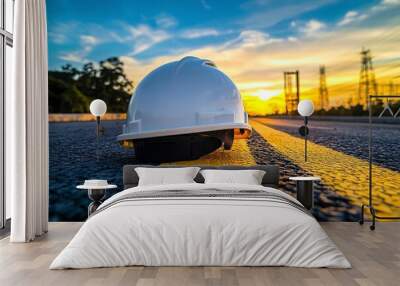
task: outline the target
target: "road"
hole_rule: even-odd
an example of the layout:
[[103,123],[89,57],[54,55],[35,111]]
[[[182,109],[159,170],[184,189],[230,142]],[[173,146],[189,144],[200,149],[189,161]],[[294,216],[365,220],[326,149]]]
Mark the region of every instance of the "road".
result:
[[[369,131],[368,124],[364,123],[337,122],[329,121],[313,121],[311,116],[309,123],[310,132],[309,139],[313,142],[361,159],[368,160],[368,138]],[[398,119],[399,124],[374,124],[372,129],[373,131],[373,162],[379,165],[396,171],[400,171],[400,118]],[[303,124],[303,120],[279,119],[268,119],[262,121],[268,126],[295,136],[300,137],[298,133],[298,128]]]

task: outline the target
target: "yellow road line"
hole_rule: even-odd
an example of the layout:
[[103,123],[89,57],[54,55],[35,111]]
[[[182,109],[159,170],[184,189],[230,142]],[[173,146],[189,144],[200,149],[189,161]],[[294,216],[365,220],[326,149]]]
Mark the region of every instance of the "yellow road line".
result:
[[[253,119],[251,122],[252,127],[277,151],[285,156],[303,169],[314,175],[321,177],[324,184],[330,187],[339,194],[351,200],[354,205],[360,205],[368,202],[368,162],[357,158],[311,142],[308,145],[308,163],[304,162],[304,140],[266,126],[262,124],[268,121],[264,119]],[[380,215],[400,216],[400,173],[377,165],[373,165],[374,191],[374,204]]]
[[221,148],[209,154],[204,156],[197,160],[176,162],[169,164],[162,164],[165,165],[177,165],[181,166],[200,165],[211,165],[215,166],[226,165],[255,165],[256,163],[247,144],[247,140],[239,139],[240,140],[235,140],[231,150],[224,150]]

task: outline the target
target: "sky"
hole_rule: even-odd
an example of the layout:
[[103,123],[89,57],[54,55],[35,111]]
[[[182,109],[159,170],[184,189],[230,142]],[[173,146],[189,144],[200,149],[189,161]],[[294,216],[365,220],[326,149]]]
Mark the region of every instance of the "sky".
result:
[[123,61],[127,75],[137,85],[146,74],[160,65],[190,55],[211,60],[232,79],[240,91],[247,111],[251,114],[261,114],[285,111],[283,87],[283,72],[300,70],[300,99],[312,98],[316,107],[320,106],[319,93],[319,66],[326,66],[326,77],[330,106],[347,105],[357,100],[357,94],[361,61],[360,51],[363,47],[370,50],[376,78],[382,92],[386,92],[389,84],[400,84],[400,0],[279,0],[246,0],[242,1],[226,0],[171,0],[167,1],[89,0],[47,0],[47,9],[49,45],[49,68],[55,70],[67,63],[80,68],[85,62],[97,62],[116,55]]

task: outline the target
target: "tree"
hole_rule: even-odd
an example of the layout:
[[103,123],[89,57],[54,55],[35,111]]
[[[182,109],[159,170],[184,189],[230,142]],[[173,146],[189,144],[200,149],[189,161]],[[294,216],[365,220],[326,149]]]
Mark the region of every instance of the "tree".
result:
[[102,99],[112,105],[116,112],[125,112],[129,102],[133,88],[133,83],[127,79],[123,69],[123,64],[118,58],[114,57],[100,62],[99,74],[97,79],[98,81],[99,94],[102,95]]
[[100,98],[106,102],[108,106],[108,111],[113,112],[126,112],[133,89],[133,83],[127,77],[124,71],[123,63],[116,57],[112,57],[100,62],[99,64],[87,63],[80,70],[69,65],[64,65],[60,71],[49,71],[49,112],[55,113],[64,112],[87,112],[89,107],[90,101],[96,98]]
[[88,112],[90,101],[80,91],[74,84],[71,85],[60,79],[56,78],[53,76],[49,76],[49,113],[83,113]]

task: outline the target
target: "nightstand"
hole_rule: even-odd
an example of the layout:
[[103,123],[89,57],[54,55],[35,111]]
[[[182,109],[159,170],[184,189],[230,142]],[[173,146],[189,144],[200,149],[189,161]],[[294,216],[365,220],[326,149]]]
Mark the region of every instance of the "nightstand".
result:
[[88,209],[88,217],[94,212],[96,211],[103,201],[105,197],[107,188],[108,189],[113,189],[118,187],[115,185],[108,184],[107,180],[85,180],[84,184],[82,185],[78,185],[77,188],[83,190],[87,190],[88,194],[88,197],[93,201],[89,204]]
[[297,197],[297,199],[306,209],[311,210],[314,204],[313,193],[313,186],[315,181],[319,181],[322,179],[318,177],[290,177],[289,180],[296,181]]

